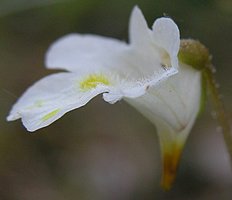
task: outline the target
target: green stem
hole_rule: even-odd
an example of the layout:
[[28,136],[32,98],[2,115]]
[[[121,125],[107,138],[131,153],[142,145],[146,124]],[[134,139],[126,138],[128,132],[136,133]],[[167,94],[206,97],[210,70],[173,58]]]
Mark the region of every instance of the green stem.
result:
[[216,112],[216,116],[219,123],[219,125],[222,129],[222,132],[227,149],[228,152],[230,157],[231,167],[232,165],[232,138],[230,125],[225,111],[224,106],[220,98],[220,95],[218,91],[216,82],[214,78],[213,71],[212,72],[213,67],[214,66],[210,65],[203,70],[203,75],[207,83],[208,90],[212,98],[212,103]]

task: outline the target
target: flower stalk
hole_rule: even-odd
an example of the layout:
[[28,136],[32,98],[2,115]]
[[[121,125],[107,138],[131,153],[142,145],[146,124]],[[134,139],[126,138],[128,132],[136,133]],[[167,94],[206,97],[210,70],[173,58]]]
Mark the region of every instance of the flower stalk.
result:
[[211,97],[212,105],[215,110],[217,119],[220,127],[221,127],[223,136],[224,137],[224,141],[226,145],[228,153],[230,157],[231,167],[232,165],[232,139],[231,128],[224,107],[222,100],[221,100],[216,81],[214,77],[214,67],[212,64],[211,58],[212,58],[207,48],[202,44],[198,41],[190,39],[184,39],[186,40],[181,40],[180,49],[178,56],[181,61],[201,71],[202,71],[203,80],[206,84],[206,88],[208,92],[208,95]]
[[221,127],[223,136],[224,137],[224,141],[226,145],[228,153],[229,153],[231,166],[232,166],[232,140],[231,129],[228,118],[226,114],[222,100],[221,100],[217,85],[217,84],[213,75],[213,67],[214,66],[210,65],[206,67],[203,72],[204,79],[205,79],[207,83],[207,87],[209,94],[211,97],[212,105],[216,112],[216,116],[220,127]]

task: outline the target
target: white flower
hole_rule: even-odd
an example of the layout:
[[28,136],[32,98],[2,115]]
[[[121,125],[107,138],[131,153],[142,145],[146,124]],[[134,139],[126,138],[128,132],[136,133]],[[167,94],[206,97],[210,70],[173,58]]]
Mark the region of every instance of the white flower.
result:
[[[53,69],[64,69],[68,71],[48,76],[39,81],[29,88],[16,103],[13,107],[7,119],[10,121],[21,118],[24,125],[28,131],[34,131],[40,128],[47,126],[68,112],[79,107],[83,106],[98,94],[103,93],[104,100],[110,103],[114,103],[122,98],[126,98],[129,103],[134,102],[135,106],[145,100],[146,104],[139,105],[138,109],[144,107],[155,111],[163,112],[161,107],[157,109],[157,105],[162,103],[157,102],[149,97],[155,95],[163,87],[160,83],[159,89],[156,91],[158,83],[177,73],[178,61],[177,56],[180,42],[178,26],[169,18],[159,18],[154,22],[152,31],[149,29],[143,16],[138,7],[134,7],[131,15],[129,33],[130,45],[115,39],[91,35],[71,34],[60,39],[53,44],[48,51],[46,57],[46,67]],[[171,120],[169,123],[175,127],[179,126],[174,123],[180,119],[171,112],[172,116],[165,116],[164,120]],[[164,111],[163,116],[171,114],[167,111]],[[175,98],[176,105],[179,106],[178,98]],[[169,99],[173,96],[166,94]],[[154,119],[150,119],[155,123]]]
[[114,103],[121,99],[123,99],[133,106],[149,119],[152,123],[156,125],[160,140],[163,162],[163,173],[162,184],[164,189],[169,189],[175,177],[177,167],[181,152],[187,137],[195,121],[200,106],[201,96],[201,72],[184,63],[178,63],[177,56],[180,44],[179,31],[175,23],[170,18],[160,18],[155,21],[151,30],[149,29],[143,16],[138,7],[135,7],[132,12],[130,20],[129,36],[130,42],[129,44],[114,39],[91,35],[71,34],[60,39],[53,44],[48,51],[46,57],[46,67],[53,69],[63,69],[69,71],[48,76],[39,81],[28,89],[13,107],[7,119],[10,121],[22,118],[22,122],[28,131],[34,131],[40,128],[47,126],[68,112],[79,107],[83,106],[98,94],[103,93],[104,100],[110,103]]

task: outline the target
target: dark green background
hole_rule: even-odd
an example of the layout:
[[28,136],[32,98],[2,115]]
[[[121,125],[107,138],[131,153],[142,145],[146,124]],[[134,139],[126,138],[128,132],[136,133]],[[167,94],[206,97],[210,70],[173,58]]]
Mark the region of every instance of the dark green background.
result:
[[113,105],[106,104],[100,96],[91,101],[87,106],[69,113],[48,127],[31,134],[26,131],[20,121],[7,123],[5,119],[12,105],[25,89],[37,80],[56,71],[44,69],[44,55],[49,45],[56,39],[71,32],[92,33],[127,40],[128,22],[131,11],[134,5],[139,5],[143,12],[150,27],[155,18],[166,15],[172,17],[179,26],[182,38],[193,38],[198,39],[208,47],[213,56],[213,62],[217,68],[216,74],[229,116],[231,116],[232,84],[231,78],[232,66],[232,0],[142,0],[138,1],[130,0],[52,0],[6,0],[0,2],[0,200],[123,200],[166,199],[179,200],[194,199],[227,200],[231,199],[232,176],[221,133],[217,129],[217,121],[211,116],[212,110],[207,105],[205,111],[198,119],[192,131],[185,148],[177,178],[172,190],[166,193],[162,191],[159,185],[161,173],[161,167],[158,142],[155,127],[132,108],[123,101]]

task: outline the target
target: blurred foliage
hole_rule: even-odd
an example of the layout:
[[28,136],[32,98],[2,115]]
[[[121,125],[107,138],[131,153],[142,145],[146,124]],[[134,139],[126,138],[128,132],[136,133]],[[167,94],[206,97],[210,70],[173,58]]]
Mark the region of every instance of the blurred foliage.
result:
[[5,118],[12,105],[27,87],[42,77],[55,72],[44,68],[44,55],[49,45],[56,39],[71,32],[92,33],[127,40],[128,20],[133,6],[138,5],[142,10],[150,27],[156,17],[165,16],[171,16],[179,26],[183,38],[191,37],[199,40],[209,48],[213,56],[213,61],[218,70],[216,76],[221,84],[221,88],[229,115],[231,115],[232,83],[230,76],[231,71],[232,33],[232,0],[226,0],[136,0],[39,0],[0,0],[0,119],[0,200],[7,200],[71,200],[75,199],[88,200],[102,200],[179,199],[231,199],[231,174],[222,137],[216,130],[216,121],[211,118],[209,108],[198,120],[188,140],[181,164],[177,180],[172,191],[165,193],[159,188],[160,170],[160,162],[159,151],[155,127],[134,110],[122,101],[114,105],[110,105],[102,101],[101,97],[96,98],[87,105],[66,115],[52,125],[33,134],[28,134],[19,121],[7,123]]

